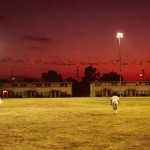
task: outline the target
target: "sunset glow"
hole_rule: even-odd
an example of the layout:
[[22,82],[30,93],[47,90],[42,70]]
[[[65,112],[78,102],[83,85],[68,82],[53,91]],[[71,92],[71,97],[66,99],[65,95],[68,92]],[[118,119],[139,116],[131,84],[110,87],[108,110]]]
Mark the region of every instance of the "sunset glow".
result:
[[150,8],[149,10],[150,1],[144,0],[129,1],[125,0],[55,0],[20,0],[22,1],[14,0],[8,0],[0,2],[0,69],[0,78],[10,78],[12,70],[13,71],[15,80],[22,77],[32,77],[41,78],[43,72],[47,72],[49,70],[56,70],[59,74],[60,72],[65,79],[71,76],[75,78],[76,74],[76,67],[79,69],[78,73],[80,80],[84,74],[84,69],[90,65],[94,67],[100,72],[101,76],[112,71],[119,73],[118,39],[115,37],[117,32],[121,31],[122,34],[117,35],[122,38],[121,43],[122,67],[122,74],[125,80],[142,80],[140,76],[141,70],[145,71],[144,80],[150,80],[150,46],[149,42],[150,36]]

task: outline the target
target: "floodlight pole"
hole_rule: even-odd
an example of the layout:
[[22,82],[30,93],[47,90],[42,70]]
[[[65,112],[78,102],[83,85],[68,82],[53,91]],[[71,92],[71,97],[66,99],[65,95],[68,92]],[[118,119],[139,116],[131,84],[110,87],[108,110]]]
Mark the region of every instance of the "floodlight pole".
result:
[[123,33],[118,32],[117,35],[118,40],[119,38],[119,54],[120,68],[120,96],[121,98],[121,93],[122,93],[121,89],[122,79],[122,65],[121,52],[121,38],[123,38]]

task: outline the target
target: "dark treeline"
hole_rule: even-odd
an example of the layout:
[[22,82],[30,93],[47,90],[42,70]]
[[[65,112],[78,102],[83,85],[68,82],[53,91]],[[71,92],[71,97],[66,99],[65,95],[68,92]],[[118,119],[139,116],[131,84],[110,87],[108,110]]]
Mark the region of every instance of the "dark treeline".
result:
[[[74,97],[89,96],[90,92],[90,82],[97,81],[119,81],[120,79],[120,75],[112,71],[112,72],[104,74],[101,76],[100,77],[100,72],[97,72],[97,69],[92,66],[87,66],[89,67],[85,68],[84,75],[80,81],[78,81],[78,79],[72,77],[68,77],[66,81],[68,82],[72,82],[73,83],[72,88],[73,88],[72,91],[73,92],[72,95]],[[62,78],[62,75],[53,70],[49,70],[47,73],[43,73],[42,76],[43,81],[50,82],[64,82]],[[123,81],[123,78],[122,79]]]

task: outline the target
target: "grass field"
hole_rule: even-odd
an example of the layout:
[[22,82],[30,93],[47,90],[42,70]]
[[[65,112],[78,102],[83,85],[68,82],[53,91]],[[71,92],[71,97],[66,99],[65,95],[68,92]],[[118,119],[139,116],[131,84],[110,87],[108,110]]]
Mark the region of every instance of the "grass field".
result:
[[4,99],[4,103],[0,107],[0,150],[150,150],[150,98],[142,97],[144,98],[121,98],[121,101],[119,105],[119,110],[117,115],[114,115],[113,111],[110,104],[110,98],[66,98],[22,99]]

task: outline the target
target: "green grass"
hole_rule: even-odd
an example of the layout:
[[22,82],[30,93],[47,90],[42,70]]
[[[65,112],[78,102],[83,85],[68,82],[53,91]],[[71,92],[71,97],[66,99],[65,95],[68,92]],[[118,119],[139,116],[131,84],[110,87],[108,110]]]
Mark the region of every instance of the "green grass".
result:
[[110,104],[110,98],[54,98],[44,99],[4,99],[4,103],[0,107],[0,149],[3,150],[150,150],[150,98],[121,98],[119,106],[118,114],[114,116],[114,113]]

